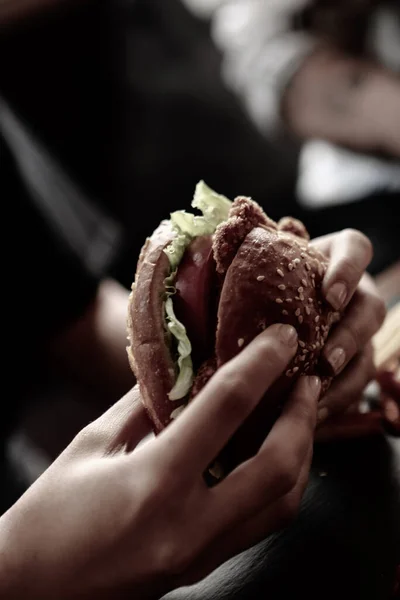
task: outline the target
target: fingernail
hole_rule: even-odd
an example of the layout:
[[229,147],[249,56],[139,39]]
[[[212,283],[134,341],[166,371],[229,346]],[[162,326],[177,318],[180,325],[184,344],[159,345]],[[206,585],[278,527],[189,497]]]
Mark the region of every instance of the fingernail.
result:
[[320,422],[326,421],[330,413],[329,409],[326,407],[322,407],[318,410],[317,415],[317,423],[322,423]]
[[336,375],[344,365],[346,359],[346,355],[344,349],[340,347],[337,347],[327,354],[327,360],[331,366]]
[[321,382],[318,376],[311,376],[309,377],[308,378],[308,383],[312,392],[313,395],[318,396],[321,388]]
[[337,282],[329,290],[326,296],[327,300],[335,310],[339,310],[343,305],[346,299],[347,295],[347,289],[344,283]]
[[297,333],[294,327],[293,327],[289,325],[281,325],[280,328],[279,332],[282,340],[290,346],[295,346],[297,343]]

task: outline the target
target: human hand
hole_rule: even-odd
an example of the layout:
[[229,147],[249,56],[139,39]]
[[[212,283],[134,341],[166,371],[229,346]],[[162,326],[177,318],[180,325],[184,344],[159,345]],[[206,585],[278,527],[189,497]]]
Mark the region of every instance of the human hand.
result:
[[400,156],[400,80],[397,74],[370,60],[352,56],[328,45],[320,43],[305,59],[286,88],[282,100],[282,113],[289,128],[302,139],[322,139],[362,152],[383,152],[396,157]]
[[360,400],[366,386],[375,376],[371,339],[381,326],[385,318],[386,308],[372,279],[365,271],[372,257],[372,245],[366,236],[356,230],[346,229],[341,232],[332,234],[315,239],[312,243],[329,257],[330,261],[323,283],[323,289],[326,298],[335,310],[344,310],[344,315],[341,320],[332,330],[327,340],[323,353],[328,372],[337,376],[319,404],[318,419],[320,425],[326,423],[329,418],[344,412],[353,404]]
[[379,370],[377,374],[377,380],[379,384],[381,393],[382,413],[385,425],[389,432],[400,436],[400,358],[398,358],[397,365],[393,365],[393,370],[385,369]]
[[283,411],[256,456],[242,464],[214,487],[207,487],[203,474],[234,432],[255,407],[271,384],[280,376],[297,351],[297,339],[294,329],[288,326],[274,325],[261,334],[235,358],[220,369],[183,413],[161,433],[137,446],[151,428],[136,387],[97,420],[82,430],[69,446],[0,521],[0,598],[40,600],[85,598],[134,597],[147,598],[158,597],[172,589],[202,578],[224,561],[282,527],[295,515],[307,481],[311,459],[320,383],[316,377],[301,377]]

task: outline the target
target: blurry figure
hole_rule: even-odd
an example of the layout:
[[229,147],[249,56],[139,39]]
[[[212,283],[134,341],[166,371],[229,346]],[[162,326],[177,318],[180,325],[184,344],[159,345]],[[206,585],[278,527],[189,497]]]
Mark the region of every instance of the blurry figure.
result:
[[[207,0],[184,0],[198,15],[212,19],[213,39],[224,55],[223,73],[226,82],[241,99],[253,121],[265,136],[288,136],[301,142],[296,195],[301,208],[317,215],[319,220],[334,214],[333,209],[375,196],[400,199],[400,4],[395,0]],[[377,202],[361,209],[369,212],[389,209]],[[372,230],[367,232],[373,240],[379,239],[384,254],[385,239]],[[341,211],[353,219],[352,207]],[[388,225],[390,236],[395,236],[395,227]],[[360,226],[366,217],[360,216]]]

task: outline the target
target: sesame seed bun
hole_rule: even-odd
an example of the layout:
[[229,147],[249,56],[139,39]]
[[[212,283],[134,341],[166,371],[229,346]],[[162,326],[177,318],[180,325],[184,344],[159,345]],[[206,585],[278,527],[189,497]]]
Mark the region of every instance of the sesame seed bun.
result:
[[[195,401],[195,397],[218,368],[238,354],[255,336],[274,323],[286,323],[296,327],[299,339],[298,351],[285,372],[268,392],[253,414],[237,433],[223,454],[224,465],[233,466],[257,449],[275,419],[296,379],[304,374],[321,376],[324,392],[331,384],[331,376],[326,375],[321,364],[321,353],[332,325],[341,317],[325,300],[322,291],[322,282],[329,260],[310,244],[309,235],[303,223],[290,217],[285,217],[278,222],[271,220],[257,203],[246,197],[239,197],[232,203],[228,218],[219,225],[211,237],[213,267],[218,275],[218,290],[214,290],[217,302],[217,308],[213,323],[213,346],[209,348],[209,355],[202,365],[197,365],[193,385],[187,397],[176,402],[169,399],[168,394],[175,383],[176,373],[170,342],[166,333],[164,309],[165,281],[171,269],[165,249],[176,235],[169,221],[164,221],[144,245],[138,264],[129,304],[128,326],[130,345],[128,353],[142,393],[143,401],[157,432],[169,424],[189,401]],[[179,265],[175,282],[178,288],[180,274]],[[190,285],[196,286],[196,278],[190,280]],[[191,261],[191,274],[193,278],[193,264],[197,261]],[[190,245],[184,253],[191,253]]]

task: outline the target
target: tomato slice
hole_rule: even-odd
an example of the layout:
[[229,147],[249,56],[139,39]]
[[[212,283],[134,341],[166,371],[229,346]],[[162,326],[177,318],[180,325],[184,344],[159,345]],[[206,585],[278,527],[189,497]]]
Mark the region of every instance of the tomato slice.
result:
[[195,239],[186,250],[177,272],[175,284],[177,293],[174,298],[174,308],[177,317],[184,325],[192,345],[192,354],[194,362],[198,364],[210,355],[212,351],[215,337],[216,315],[215,305],[216,293],[216,268],[212,250],[212,236],[200,236]]

